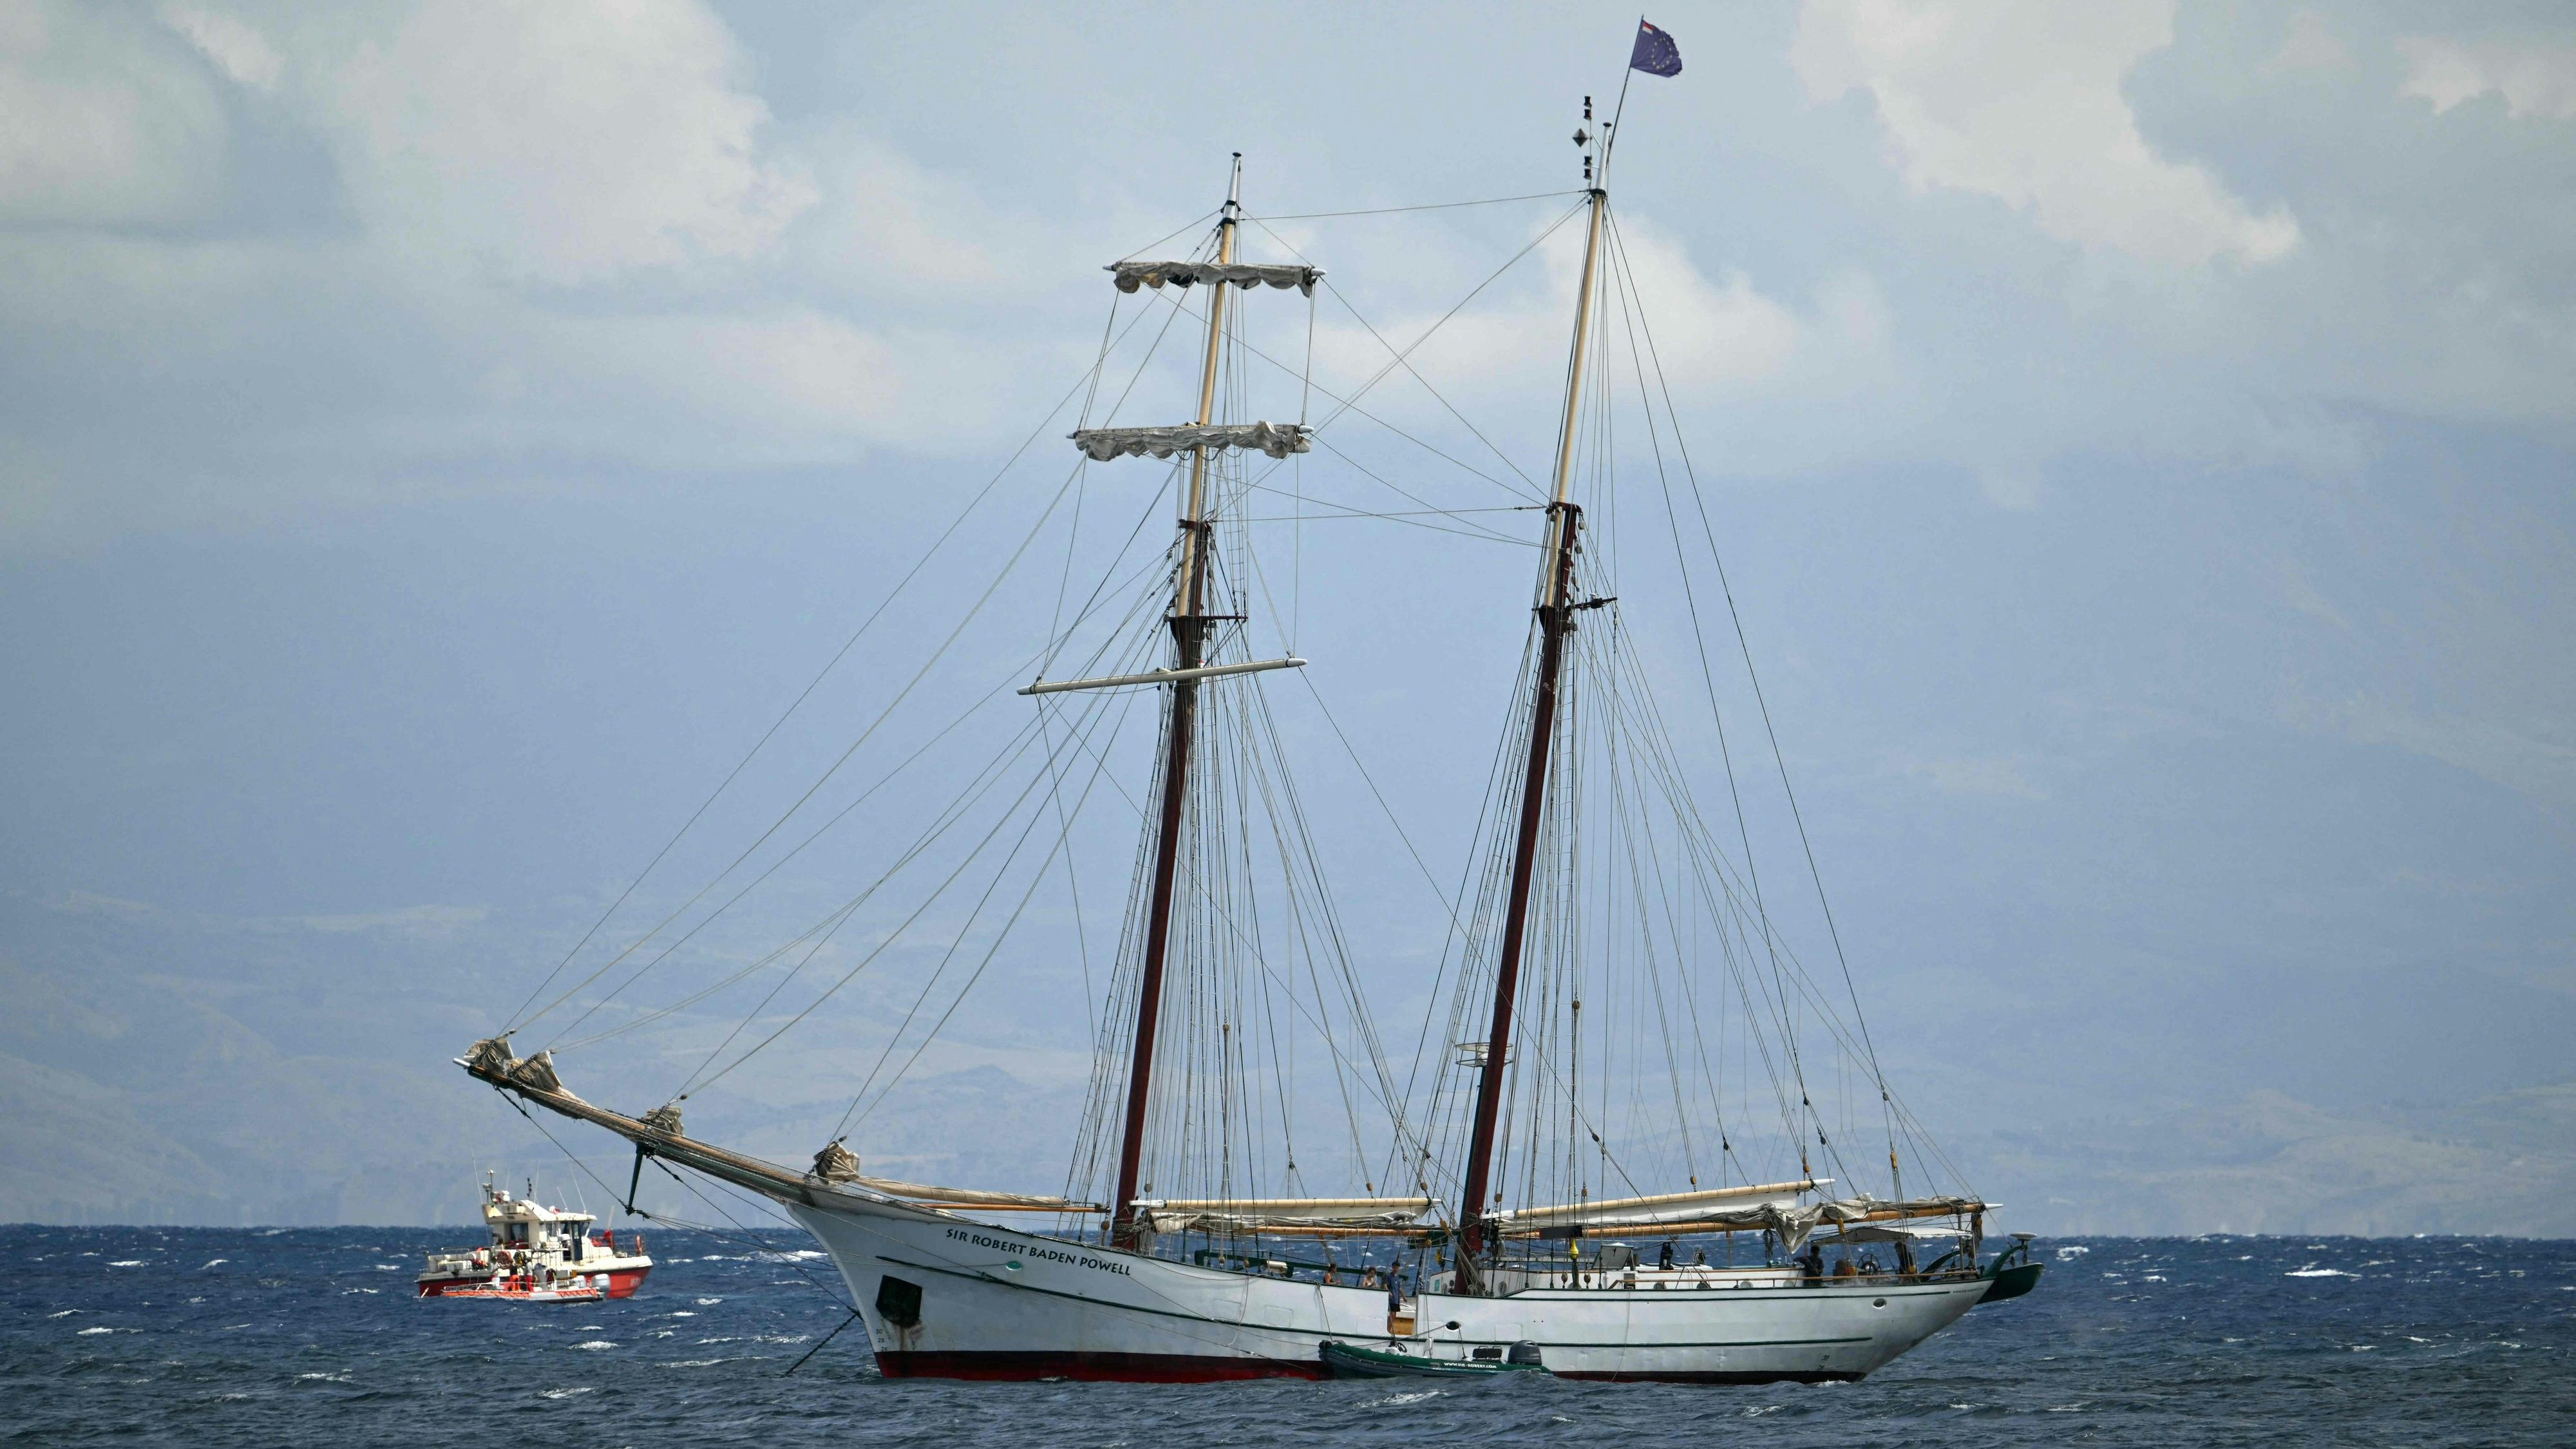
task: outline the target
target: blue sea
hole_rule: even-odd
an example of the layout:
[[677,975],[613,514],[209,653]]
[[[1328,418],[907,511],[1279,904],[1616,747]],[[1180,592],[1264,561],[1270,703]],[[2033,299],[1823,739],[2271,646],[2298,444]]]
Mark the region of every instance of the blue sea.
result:
[[0,1442],[27,1443],[608,1446],[677,1444],[1044,1445],[1586,1444],[1833,1445],[2576,1445],[2576,1243],[2485,1239],[2238,1238],[2042,1240],[2050,1274],[2033,1296],[1984,1308],[1862,1384],[1723,1388],[1582,1384],[1531,1376],[1475,1385],[1275,1382],[1187,1387],[1080,1384],[950,1384],[879,1379],[856,1326],[786,1373],[846,1317],[829,1264],[799,1235],[722,1239],[673,1231],[648,1234],[659,1266],[638,1298],[590,1306],[415,1300],[410,1283],[425,1250],[477,1242],[475,1228],[282,1230],[0,1227]]

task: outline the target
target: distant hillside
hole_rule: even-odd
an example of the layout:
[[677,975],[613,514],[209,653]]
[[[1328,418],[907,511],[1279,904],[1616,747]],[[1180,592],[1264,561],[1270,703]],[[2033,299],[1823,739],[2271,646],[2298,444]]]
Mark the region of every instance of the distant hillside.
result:
[[[606,1135],[548,1118],[542,1128],[584,1156],[590,1176],[568,1165],[553,1142],[447,1063],[527,988],[509,989],[491,927],[471,913],[396,913],[382,919],[241,923],[178,917],[125,902],[0,900],[16,950],[0,964],[0,1220],[225,1224],[464,1223],[487,1167],[596,1207],[623,1189],[631,1159]],[[2324,1109],[2267,1088],[2196,1106],[2050,1119],[2045,1086],[1980,1078],[1944,1094],[1982,1107],[1939,1110],[1934,1125],[1975,1186],[2004,1204],[2007,1225],[2055,1233],[2495,1233],[2576,1237],[2576,1082],[2523,1088],[2464,1103]],[[892,1175],[1009,1190],[1060,1190],[1082,1094],[1077,1074],[1042,1053],[986,1052],[984,1060],[911,1077],[861,1122],[851,1141],[869,1167]],[[784,1162],[803,1162],[840,1117],[855,1071],[837,1038],[825,1031],[687,1105],[690,1130]],[[640,1110],[679,1073],[651,1053],[593,1053],[565,1063],[576,1091]],[[649,1173],[641,1201],[686,1219],[711,1209]]]
[[2212,1232],[2398,1235],[2418,1232],[2576,1237],[2576,1083],[2525,1089],[2453,1107],[2390,1107],[2366,1114],[2335,1115],[2268,1090],[2222,1106],[2129,1121],[2093,1120],[2043,1129],[1996,1131],[1953,1147],[1981,1164],[1979,1183],[2006,1205],[2012,1223],[2062,1233],[2145,1235]]

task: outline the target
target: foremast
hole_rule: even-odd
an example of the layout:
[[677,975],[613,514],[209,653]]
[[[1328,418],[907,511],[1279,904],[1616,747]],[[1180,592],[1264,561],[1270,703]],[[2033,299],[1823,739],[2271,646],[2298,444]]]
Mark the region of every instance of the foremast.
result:
[[[1203,442],[1194,448],[1178,520],[1178,565],[1169,620],[1174,662],[1163,734],[1162,788],[1129,1077],[1111,1229],[1112,1242],[1131,1246],[1138,1236],[1136,1198],[1150,1103],[1150,1089],[1186,806],[1200,678],[1190,673],[1203,665],[1207,625],[1203,601],[1213,521],[1206,516],[1206,485],[1212,447]],[[1203,429],[1214,421],[1228,289],[1221,281],[1209,287],[1208,328],[1196,424]],[[1220,267],[1234,263],[1242,164],[1240,152],[1234,153],[1228,196],[1219,222],[1216,260]]]
[[1462,1286],[1479,1281],[1479,1259],[1489,1246],[1490,1179],[1519,978],[1525,949],[1532,881],[1544,814],[1566,640],[1574,628],[1573,569],[1582,512],[1571,500],[1573,464],[1608,193],[1598,185],[1590,189],[1586,243],[1566,385],[1552,501],[1549,505],[1536,612],[1542,637],[1533,697],[1516,839],[1495,980],[1492,1013],[1483,1055],[1461,1197],[1458,1269]]

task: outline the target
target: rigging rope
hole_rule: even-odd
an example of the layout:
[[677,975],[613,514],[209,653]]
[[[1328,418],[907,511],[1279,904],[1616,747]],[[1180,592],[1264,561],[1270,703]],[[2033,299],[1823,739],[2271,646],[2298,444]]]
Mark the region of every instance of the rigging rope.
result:
[[1464,208],[1584,195],[1582,191],[1558,191],[1517,196],[1458,202],[1318,213],[1284,214],[1259,217],[1246,213],[1245,219],[1257,222],[1341,218]]
[[[1698,1183],[1695,1148],[1682,1098],[1684,1072],[1664,989],[1664,962],[1670,957],[1678,993],[1692,1013],[1700,1070],[1708,1081],[1725,1161],[1736,1150],[1725,1128],[1725,1040],[1721,1023],[1719,1060],[1713,1067],[1696,1012],[1698,989],[1683,946],[1683,917],[1693,941],[1704,918],[1715,930],[1716,942],[1743,1008],[1747,1037],[1758,1045],[1793,1144],[1804,1142],[1771,1056],[1771,1041],[1758,1029],[1753,995],[1759,991],[1795,1079],[1799,1105],[1828,1155],[1838,1161],[1816,1105],[1809,1098],[1796,1031],[1802,1003],[1847,1052],[1852,1044],[1815,980],[1776,935],[1761,893],[1652,401],[1646,391],[1646,358],[1650,359],[1855,1015],[1862,1055],[1866,1057],[1888,1123],[1891,1171],[1897,1171],[1896,1138],[1901,1126],[1910,1147],[1916,1127],[1884,1082],[1615,218],[1607,218],[1612,264],[1598,285],[1618,295],[1713,719],[1734,803],[1745,873],[1740,881],[1692,802],[1667,727],[1615,609],[1605,616],[1608,626],[1569,649],[1570,666],[1562,707],[1565,745],[1542,815],[1546,875],[1530,919],[1533,973],[1524,979],[1533,1003],[1554,1004],[1528,1015],[1535,1028],[1514,1058],[1533,1064],[1524,1077],[1518,1060],[1506,1064],[1511,1084],[1503,1107],[1526,1094],[1532,1110],[1517,1134],[1527,1139],[1523,1162],[1508,1162],[1516,1130],[1509,1115],[1501,1125],[1494,1182],[1516,1164],[1528,1191],[1536,1191],[1543,1157],[1542,1099],[1562,1092],[1565,1156],[1544,1169],[1566,1172],[1569,1189],[1589,1195],[1584,1159],[1596,1159],[1604,1181],[1612,1175],[1642,1195],[1629,1169],[1607,1144],[1614,1117],[1608,1062],[1624,1031],[1629,1060],[1644,1061],[1649,1027],[1659,1028],[1680,1151],[1694,1187]],[[1269,1103],[1243,1086],[1254,1047],[1243,1033],[1262,1030],[1276,1089],[1279,1134],[1289,1149],[1285,1180],[1296,1182],[1292,1093],[1296,1040],[1281,1025],[1277,998],[1285,994],[1290,1031],[1302,1017],[1323,1038],[1360,1171],[1367,1173],[1353,1078],[1386,1111],[1390,1125],[1389,1187],[1399,1159],[1426,1189],[1437,1170],[1431,1138],[1447,1139],[1436,1110],[1452,1067],[1444,1062],[1431,1079],[1433,1114],[1418,1134],[1411,1122],[1412,1095],[1422,1073],[1422,1054],[1438,1007],[1438,980],[1401,1096],[1360,990],[1277,727],[1259,682],[1210,692],[1207,748],[1195,754],[1192,774],[1203,777],[1186,857],[1187,920],[1175,920],[1177,970],[1165,1031],[1181,1024],[1202,1028],[1169,1063],[1185,1080],[1215,1083],[1216,1107],[1202,1112],[1195,1099],[1155,1101],[1157,1141],[1171,1141],[1180,1156],[1159,1170],[1213,1175],[1221,1196],[1231,1196],[1237,1180],[1267,1181],[1260,1145],[1267,1139]],[[801,1022],[902,938],[1016,823],[1021,827],[843,1112],[840,1135],[868,1122],[938,1037],[999,955],[1060,856],[1063,857],[1081,951],[1088,1024],[1096,1048],[1112,1039],[1133,1005],[1093,1016],[1087,935],[1083,932],[1070,836],[1102,779],[1132,810],[1138,806],[1108,769],[1109,748],[1095,748],[1094,734],[1119,740],[1134,694],[1111,713],[1105,695],[1060,720],[1048,700],[996,764],[987,766],[905,854],[862,894],[771,953],[705,992],[571,1044],[573,1047],[668,1016],[806,946],[803,955],[683,1082],[681,1097],[715,1084]],[[1422,507],[1418,511],[1375,511],[1307,496],[1301,483],[1287,490],[1264,485],[1280,462],[1246,478],[1247,459],[1210,467],[1217,505],[1208,510],[1211,523],[1224,522],[1222,537],[1211,536],[1206,559],[1212,589],[1222,585],[1244,615],[1250,586],[1276,611],[1248,525],[1369,517],[1527,547],[1465,515],[1518,509],[1439,509],[1327,443],[1325,448],[1361,475]],[[1034,743],[1044,762],[966,855],[910,917],[799,1011],[717,1070],[712,1070],[872,894],[996,793]],[[666,920],[519,1025],[523,1027],[567,1002],[650,942],[740,868],[797,815],[929,674],[1001,587],[1071,492],[1075,497],[1048,640],[1038,660],[1041,678],[1112,593],[1114,562],[1070,624],[1064,622],[1069,582],[1087,498],[1087,462],[1074,469],[965,619],[841,757],[742,854]],[[1490,285],[1584,209],[1578,203],[1502,265],[1408,345],[1398,350],[1335,288],[1334,296],[1391,358],[1345,399],[1312,382],[1316,306],[1310,291],[1299,420],[1307,418],[1310,395],[1322,391],[1336,405],[1315,430],[1352,411],[1472,475],[1519,494],[1508,481],[1478,469],[1358,406],[1369,391],[1400,368],[1529,485],[1530,478],[1425,379],[1410,358]],[[1035,430],[797,699],[529,997],[541,997],[969,517],[1034,442]],[[1599,563],[1585,565],[1586,584],[1604,588],[1616,549],[1618,512],[1613,472],[1610,341],[1605,331],[1593,342],[1603,360],[1591,379],[1586,466],[1599,482],[1598,514],[1590,531]],[[1473,922],[1460,920],[1459,908],[1431,872],[1309,677],[1307,689],[1448,915],[1440,974],[1445,978],[1451,946],[1461,943],[1459,1001],[1474,974],[1479,953],[1490,950],[1493,930],[1480,911]],[[991,940],[937,1018],[888,1075],[888,1067],[1052,812],[1055,838]],[[564,1031],[580,1026],[999,695],[987,694],[631,976],[589,1006]],[[1611,770],[1612,794],[1604,807],[1609,849],[1580,850],[1587,816],[1576,807],[1577,761],[1595,750]],[[1271,939],[1254,908],[1266,889],[1268,856],[1256,862],[1256,803],[1267,818],[1269,842],[1284,882],[1285,929],[1276,938],[1286,952],[1285,977],[1274,966]],[[1241,411],[1250,356],[1282,371],[1290,369],[1245,341],[1241,314],[1225,329],[1224,396]],[[1144,321],[1142,312],[1122,328],[1113,298],[1098,357],[1076,390],[1088,424],[1112,353]],[[1170,306],[1151,346],[1103,417],[1115,416],[1149,367],[1179,317],[1193,315],[1180,301],[1156,294]],[[1092,654],[1107,658],[1140,628],[1149,643],[1161,621],[1146,622],[1147,590]],[[1589,1008],[1605,1069],[1598,1073],[1598,1101],[1586,1108],[1582,1062],[1587,1051],[1582,1013]],[[1623,1143],[1646,1135],[1643,1073],[1627,1082]],[[1239,507],[1254,490],[1295,499],[1298,511],[1283,517],[1246,517]],[[1103,1137],[1088,1120],[1068,1180],[1082,1175],[1084,1154],[1091,1153],[1094,1174]],[[1065,799],[1065,765],[1086,755],[1093,762],[1070,807]],[[1117,555],[1122,562],[1171,488],[1170,476]],[[1503,861],[1501,831],[1482,857],[1486,888],[1490,891]],[[1665,822],[1679,835],[1669,880],[1658,836]],[[1360,1060],[1343,1051],[1333,1018],[1345,1012]],[[1486,838],[1498,786],[1490,779],[1477,837]],[[1592,683],[1580,693],[1603,707],[1577,710],[1573,675],[1579,671]],[[1213,659],[1249,629],[1221,630],[1207,657]],[[1133,898],[1121,945],[1124,960],[1137,932]],[[1637,1164],[1669,1163],[1670,1138]],[[1101,1060],[1110,1054],[1095,1049],[1095,1096],[1104,1095]],[[1598,917],[1586,915],[1583,903],[1609,888]],[[1597,993],[1585,992],[1586,971],[1598,967],[1603,980]],[[1462,871],[1461,900],[1478,854],[1472,850]],[[1327,990],[1325,967],[1338,973],[1339,1001]],[[1041,432],[1073,397],[1072,391],[1038,425]],[[1745,967],[1767,957],[1770,979]],[[1515,698],[1516,715],[1529,707],[1526,687]],[[1465,526],[1445,528],[1418,520],[1439,517]],[[1756,958],[1750,936],[1759,929],[1764,957]],[[1648,977],[1641,990],[1631,978],[1641,969]],[[1113,993],[1125,965],[1112,966]],[[1263,225],[1263,232],[1294,254],[1289,245]],[[1435,210],[1439,207],[1388,208],[1387,211]],[[1310,515],[1307,505],[1336,511]],[[1059,742],[1056,725],[1071,726]],[[1305,982],[1294,970],[1303,957]],[[1677,905],[1675,882],[1686,888]]]
[[1218,214],[1218,208],[1203,213],[1173,230],[1118,259],[1122,261],[1132,260],[1174,238],[1183,234],[1200,225]]
[[[1299,372],[1255,345],[1239,344],[1243,352],[1286,375],[1297,376],[1314,391],[1338,405],[1323,422],[1313,424],[1309,433],[1319,435],[1345,412],[1354,413],[1468,474],[1519,496],[1530,496],[1507,480],[1491,475],[1358,405],[1358,401],[1393,372],[1393,363],[1345,397],[1319,384],[1311,384],[1311,372]],[[1178,316],[1197,317],[1183,300],[1157,297]],[[1288,463],[1286,459],[1265,470],[1264,478]],[[1301,455],[1290,455],[1292,460]]]
[[[1409,362],[1327,277],[1321,284],[1369,334],[1383,348],[1456,420],[1518,477],[1532,497],[1545,497],[1542,489],[1498,446],[1468,419]],[[1265,226],[1260,228],[1302,261],[1312,261]],[[1311,363],[1311,341],[1313,300],[1310,295],[1309,357]]]
[[[920,574],[957,531],[1023,456],[1076,392],[1082,391],[1087,383],[1096,391],[1097,375],[1109,349],[1104,345],[1102,356],[1084,376],[1075,382],[1013,451],[1008,459],[976,493],[940,533],[931,545],[879,603],[769,727],[718,785],[628,885],[567,953],[537,984],[512,1015],[505,1026],[505,1034],[524,1028],[560,1003],[560,999],[533,1015],[526,1015],[527,1009],[562,972],[615,913],[723,793],[812,694]],[[615,957],[610,966],[639,948],[663,927],[669,924],[667,920]],[[1114,322],[1115,306],[1113,302],[1112,318]],[[711,890],[715,882],[711,881],[707,888]],[[1143,320],[1140,312],[1136,322]],[[588,979],[595,980],[598,972]],[[1137,324],[1131,321],[1130,330]]]
[[[1742,658],[1770,746],[1827,929],[1863,1041],[1866,1056],[1887,1117],[1891,1168],[1895,1196],[1902,1197],[1901,1172],[1896,1163],[1894,1106],[1856,990],[1812,846],[1777,737],[1777,733],[1750,653],[1749,642],[1714,539],[1713,527],[1686,448],[1676,423],[1676,442],[1709,553],[1719,581]],[[1644,337],[1663,393],[1668,418],[1673,416],[1668,383],[1652,340],[1651,323],[1640,312],[1636,325]],[[1611,226],[1614,256],[1633,289],[1633,274],[1628,265],[1624,237],[1613,216]],[[1678,521],[1674,529],[1678,545]]]
[[[521,1026],[533,1023],[570,999],[651,939],[746,861],[809,802],[894,713],[929,674],[999,590],[1079,476],[1079,464],[1026,535],[995,574],[992,581],[926,661],[829,768],[721,872],[651,932],[525,1020]],[[641,977],[641,970],[587,1008],[557,1035],[558,1039]]]

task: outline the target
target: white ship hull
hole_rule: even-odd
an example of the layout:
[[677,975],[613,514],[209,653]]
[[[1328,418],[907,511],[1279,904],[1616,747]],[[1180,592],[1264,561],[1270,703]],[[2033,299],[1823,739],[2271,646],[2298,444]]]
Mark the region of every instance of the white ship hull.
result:
[[[1983,1279],[1854,1282],[1684,1290],[1537,1288],[1500,1298],[1424,1294],[1414,1302],[1418,1334],[1393,1334],[1383,1291],[1237,1274],[1127,1252],[1084,1246],[897,1207],[838,1204],[790,1208],[829,1251],[855,1298],[882,1371],[889,1376],[994,1379],[1072,1378],[1178,1382],[1264,1377],[1324,1377],[1319,1347],[1328,1340],[1454,1359],[1524,1341],[1539,1344],[1546,1369],[1566,1377],[1716,1383],[1857,1380],[1956,1320],[1986,1293]],[[912,1324],[888,1321],[886,1279],[899,1314],[911,1302]]]

